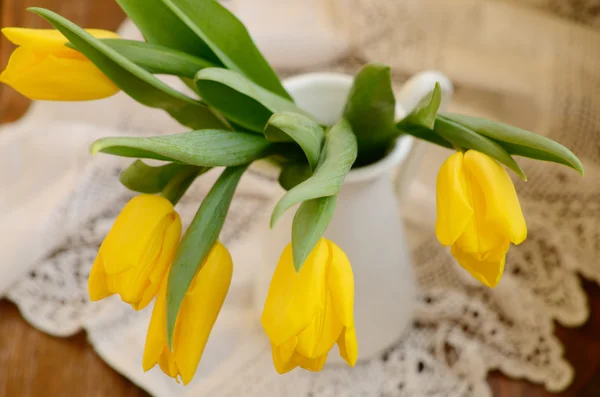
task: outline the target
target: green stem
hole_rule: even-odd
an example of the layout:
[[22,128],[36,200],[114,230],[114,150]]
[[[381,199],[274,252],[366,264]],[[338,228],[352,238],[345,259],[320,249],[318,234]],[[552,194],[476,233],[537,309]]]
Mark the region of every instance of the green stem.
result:
[[207,167],[187,166],[172,178],[162,191],[161,195],[169,200],[175,206],[183,196],[194,181],[198,176],[208,171],[211,168]]

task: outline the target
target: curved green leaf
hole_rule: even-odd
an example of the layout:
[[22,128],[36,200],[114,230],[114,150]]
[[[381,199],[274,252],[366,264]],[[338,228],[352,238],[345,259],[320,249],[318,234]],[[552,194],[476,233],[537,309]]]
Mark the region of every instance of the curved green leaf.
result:
[[504,148],[494,141],[479,134],[459,124],[440,115],[438,115],[434,126],[435,132],[448,141],[452,142],[457,147],[476,150],[493,158],[505,165],[526,181],[527,177],[519,166],[512,157],[508,154]]
[[139,66],[129,60],[70,21],[51,11],[40,8],[29,8],[29,10],[43,17],[57,29],[72,43],[75,48],[86,56],[91,61],[118,86],[135,100],[149,107],[162,108],[183,125],[196,129],[207,128],[222,128],[226,126],[222,120],[203,104],[188,97],[170,87]]
[[338,194],[347,174],[356,160],[357,152],[356,138],[347,120],[343,119],[326,132],[325,141],[319,164],[312,176],[286,193],[274,208],[271,219],[271,227],[275,224],[278,218],[290,207],[298,203],[322,197],[332,196]]
[[273,114],[268,121],[264,131],[265,137],[272,142],[287,142],[294,141],[301,147],[313,171],[318,163],[324,138],[324,132],[322,127],[311,119],[300,114],[288,112],[281,112]]
[[454,148],[452,144],[437,134],[434,130],[418,125],[398,125],[398,130],[403,133],[407,134],[419,139],[447,148],[452,149]]
[[441,104],[442,92],[440,84],[437,81],[434,88],[429,94],[424,97],[413,111],[397,124],[400,126],[421,126],[430,129],[434,128],[437,113]]
[[511,154],[541,160],[554,162],[562,164],[574,169],[583,175],[584,171],[582,163],[569,149],[558,143],[548,138],[526,130],[521,129],[504,124],[480,118],[455,114],[451,114],[443,116],[449,119],[493,140],[497,141]]
[[210,67],[215,67],[215,64],[205,60],[171,48],[139,41],[116,39],[104,39],[99,40],[117,52],[121,55],[152,74],[161,74],[174,75],[193,79],[195,75],[199,70]]
[[187,53],[210,61],[220,66],[222,65],[219,59],[206,43],[197,35],[161,0],[115,0],[119,5],[140,30],[145,38],[150,43],[160,45]]
[[205,167],[230,166],[245,164],[266,156],[271,153],[273,145],[261,136],[250,133],[216,130],[200,130],[178,134],[149,137],[112,137],[100,139],[93,143],[91,150],[93,154],[100,152],[126,157],[145,158],[176,162]]
[[319,240],[325,232],[330,222],[335,210],[337,199],[337,195],[324,197],[303,202],[294,216],[292,227],[292,245],[294,265],[296,271],[300,271],[301,267]]
[[268,120],[275,112],[288,111],[304,114],[293,102],[277,95],[254,83],[239,73],[221,68],[207,68],[198,72],[195,77],[195,83],[197,91],[206,103],[218,110],[229,119],[235,123],[256,132],[262,133]]
[[141,193],[152,194],[161,192],[171,179],[184,168],[189,167],[183,164],[178,164],[172,163],[160,166],[150,166],[139,160],[137,160],[121,173],[119,179],[122,184],[130,190]]
[[286,190],[290,190],[310,177],[314,173],[310,166],[307,162],[291,162],[283,165],[282,166],[278,179],[279,184]]
[[257,48],[244,25],[228,10],[216,1],[212,0],[161,0],[165,5],[192,31],[207,45],[218,58],[224,66],[245,76],[262,87],[285,98],[292,99],[282,85],[278,77]]
[[226,217],[235,191],[241,177],[247,168],[247,164],[238,167],[228,168],[224,171],[208,193],[182,239],[170,269],[167,290],[167,337],[170,348],[172,347],[173,333],[178,313],[184,297],[194,277],[218,238]]
[[583,168],[580,170],[576,168],[570,163],[562,158],[554,155],[545,151],[540,150],[527,147],[504,142],[498,142],[509,154],[544,161],[552,162],[564,165],[577,170],[583,175]]
[[437,134],[433,129],[435,124],[437,113],[441,104],[442,94],[440,84],[436,82],[434,89],[421,100],[415,109],[396,125],[397,129],[404,133],[440,146],[453,149],[452,144]]
[[394,126],[395,110],[396,103],[392,87],[390,67],[379,63],[374,63],[365,66],[356,74],[344,111],[344,117],[349,121],[357,139],[359,151],[356,165],[368,164],[384,156],[386,152],[397,136],[397,131]]

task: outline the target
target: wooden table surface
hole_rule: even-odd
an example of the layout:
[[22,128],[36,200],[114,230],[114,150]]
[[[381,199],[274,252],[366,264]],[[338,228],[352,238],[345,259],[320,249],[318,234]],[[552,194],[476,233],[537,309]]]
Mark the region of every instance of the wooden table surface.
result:
[[[47,335],[33,328],[22,318],[14,305],[6,300],[0,302],[0,397],[79,396],[139,397],[148,395],[128,380],[114,371],[98,357],[89,345],[83,332],[69,338],[58,338]],[[492,373],[488,378],[496,397],[600,397],[600,287],[584,281],[592,309],[592,315],[587,324],[580,328],[570,329],[558,326],[556,332],[565,346],[566,356],[576,370],[575,381],[568,390],[559,394],[551,394],[540,387],[523,381],[509,379],[499,373]],[[124,16],[113,0],[0,0],[0,26],[47,27],[41,18],[25,11],[25,7],[34,6],[45,7],[54,10],[85,27],[116,29]],[[8,87],[0,84],[0,123],[18,119],[28,107],[28,101]],[[0,69],[5,66],[12,47],[6,40],[0,39]]]

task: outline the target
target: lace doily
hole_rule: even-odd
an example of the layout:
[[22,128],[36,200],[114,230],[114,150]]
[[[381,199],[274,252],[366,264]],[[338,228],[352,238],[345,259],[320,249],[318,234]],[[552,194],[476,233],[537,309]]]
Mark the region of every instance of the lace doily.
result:
[[[236,324],[235,330],[251,328],[251,332],[245,335],[244,344],[255,346],[251,351],[235,353],[236,362],[227,364],[227,374],[210,389],[202,379],[202,368],[212,367],[218,359],[211,357],[211,348],[207,349],[199,375],[189,390],[182,390],[168,381],[158,387],[146,385],[153,379],[153,375],[143,375],[139,364],[150,311],[135,312],[116,299],[100,302],[89,302],[87,295],[87,277],[99,245],[122,207],[133,194],[116,185],[109,193],[115,198],[108,203],[98,196],[98,203],[105,203],[105,210],[82,226],[77,234],[66,236],[63,243],[23,279],[10,290],[8,297],[18,305],[24,317],[38,328],[55,335],[66,336],[85,328],[89,333],[91,341],[103,357],[110,356],[106,361],[116,360],[109,351],[126,358],[115,365],[127,368],[125,373],[131,377],[140,376],[139,383],[155,394],[163,386],[168,396],[176,390],[183,395],[192,395],[200,389],[212,396],[239,396],[241,387],[245,396],[259,396],[270,395],[276,387],[291,391],[306,390],[305,394],[289,394],[296,395],[331,396],[396,395],[401,391],[403,396],[484,396],[490,394],[484,382],[485,372],[480,373],[482,379],[466,379],[448,369],[447,363],[436,358],[436,343],[439,333],[451,334],[446,325],[437,330],[427,320],[428,316],[437,317],[449,308],[441,306],[432,311],[441,295],[433,291],[420,299],[418,321],[422,324],[410,331],[404,340],[378,360],[358,365],[355,369],[341,368],[328,369],[317,375],[300,372],[282,378],[274,372],[268,343],[265,339],[251,301],[252,257],[261,241],[253,231],[264,226],[273,201],[276,182],[256,173],[250,173],[243,178],[222,234],[222,240],[230,248],[236,264],[233,283],[222,314]],[[191,219],[197,208],[197,204],[206,193],[213,178],[197,182],[176,208],[184,219]],[[88,174],[84,189],[97,178],[118,174],[122,170],[123,162],[105,157],[89,166],[96,171]],[[223,333],[217,328],[213,333],[209,346],[218,345]],[[244,365],[244,357],[252,361],[252,366]],[[211,376],[220,371],[216,363],[217,369],[210,368]],[[439,265],[449,265],[447,256]],[[226,327],[219,318],[218,326]],[[224,344],[232,341],[224,339]]]
[[[593,236],[578,239],[573,252],[565,252],[565,238],[581,237],[581,220],[573,216],[570,228],[564,224],[565,212],[587,219],[593,208],[585,208],[577,201],[540,207],[538,200],[533,206],[523,199],[531,236],[522,246],[511,250],[504,279],[496,289],[490,290],[475,283],[456,265],[451,256],[432,238],[417,245],[413,252],[421,292],[414,326],[397,345],[379,359],[350,369],[344,368],[327,369],[319,375],[301,373],[288,377],[278,377],[273,370],[270,353],[251,303],[252,257],[261,242],[252,231],[263,226],[272,203],[275,183],[254,172],[244,177],[222,235],[223,240],[237,260],[234,280],[223,314],[236,324],[233,329],[251,329],[244,342],[256,348],[244,354],[253,364],[248,366],[241,360],[226,365],[227,371],[211,368],[218,359],[206,358],[202,362],[211,377],[219,376],[221,383],[208,394],[218,396],[241,395],[235,391],[252,383],[255,393],[243,392],[248,396],[261,396],[277,387],[293,390],[295,395],[330,396],[491,396],[486,380],[488,371],[498,369],[510,376],[521,377],[544,384],[549,390],[561,390],[571,381],[571,367],[562,359],[562,348],[553,335],[553,319],[565,325],[579,325],[587,318],[586,300],[576,275],[576,271],[599,278],[600,272],[568,258],[586,251]],[[66,336],[85,328],[90,333],[90,340],[108,362],[117,361],[114,365],[152,392],[159,395],[157,387],[148,384],[155,376],[142,374],[139,364],[149,312],[136,313],[115,299],[96,303],[89,302],[87,294],[87,277],[99,245],[120,210],[132,194],[116,184],[105,193],[113,200],[96,199],[106,207],[75,234],[65,237],[63,243],[9,291],[8,297],[18,305],[24,317],[38,328],[55,335]],[[105,156],[92,163],[80,190],[88,189],[95,179],[118,174],[124,163]],[[198,181],[177,207],[183,219],[190,219],[214,178]],[[166,380],[162,385],[170,396],[176,390],[184,396],[196,390],[182,391]],[[193,383],[205,391],[209,390],[201,377]],[[218,344],[220,337],[212,337],[209,345]],[[76,200],[67,207],[77,209]],[[213,335],[221,335],[217,328]]]
[[[281,395],[304,397],[363,396],[487,397],[492,395],[486,380],[489,371],[498,370],[510,376],[542,384],[550,391],[561,391],[573,380],[573,370],[563,358],[562,346],[554,335],[554,321],[569,327],[584,324],[590,312],[577,274],[600,283],[600,267],[596,261],[600,248],[600,187],[589,182],[600,180],[599,145],[593,134],[599,125],[600,100],[595,93],[600,75],[586,72],[599,69],[590,49],[600,47],[600,37],[593,32],[520,10],[513,15],[509,6],[493,2],[458,0],[463,9],[442,0],[339,0],[353,10],[351,24],[356,32],[356,51],[339,63],[325,68],[352,71],[366,60],[376,59],[393,65],[398,80],[423,68],[439,68],[450,74],[459,87],[457,109],[494,117],[545,133],[574,150],[584,161],[586,176],[583,180],[575,172],[559,166],[519,160],[531,182],[516,182],[530,233],[525,243],[510,250],[504,277],[496,289],[489,290],[473,281],[435,240],[431,227],[407,218],[408,234],[427,237],[414,239],[413,255],[420,292],[414,324],[399,342],[378,359],[349,368],[329,367],[317,375],[296,370],[282,378],[273,371],[268,342],[263,335],[251,302],[253,273],[251,264],[257,259],[258,229],[264,226],[272,204],[275,183],[253,172],[243,177],[222,237],[232,253],[236,266],[231,290],[209,342],[195,381],[185,390],[154,370],[144,375],[140,366],[149,310],[135,312],[115,299],[90,304],[87,295],[87,277],[98,247],[117,214],[132,194],[120,187],[115,177],[127,163],[107,156],[95,158],[86,167],[72,193],[51,219],[80,219],[77,233],[54,226],[51,252],[7,293],[30,323],[50,334],[65,336],[86,328],[91,344],[110,365],[156,396],[210,395],[215,397]],[[527,52],[535,48],[544,66],[544,85],[533,79],[526,86],[518,70],[499,79],[499,69],[458,69],[455,58],[474,60],[478,50],[490,44],[489,38],[515,36],[505,28],[514,15],[528,22],[532,43],[499,42],[497,48]],[[179,128],[161,112],[144,109],[120,95],[100,106],[78,104],[91,122],[120,130],[176,132]],[[178,206],[183,219],[190,219],[214,176],[200,179]],[[51,114],[54,119],[60,111],[55,104],[37,104],[30,115]],[[553,46],[536,47],[533,37],[541,37],[552,27]],[[447,154],[432,148],[423,167],[430,168]],[[458,45],[472,29],[490,29],[469,40],[469,48]],[[422,185],[431,189],[434,171],[420,175]],[[404,212],[419,204],[408,198]]]

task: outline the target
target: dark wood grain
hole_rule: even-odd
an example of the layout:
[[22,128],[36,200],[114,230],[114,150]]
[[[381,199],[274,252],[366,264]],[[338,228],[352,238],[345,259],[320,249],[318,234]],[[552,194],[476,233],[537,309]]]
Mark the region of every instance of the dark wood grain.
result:
[[[0,397],[75,396],[86,396],[135,397],[147,395],[128,380],[116,373],[101,360],[87,342],[83,332],[69,338],[56,338],[36,330],[23,320],[14,305],[6,301],[0,301]],[[488,379],[496,397],[600,397],[600,288],[593,283],[583,282],[590,299],[592,315],[585,327],[571,329],[557,326],[556,332],[566,349],[566,357],[574,366],[576,373],[575,381],[568,390],[559,394],[548,393],[543,387],[519,380],[512,380],[497,372],[490,375]],[[115,30],[125,16],[112,0],[0,0],[0,26],[48,27],[42,19],[24,10],[29,6],[40,6],[54,10],[85,27]],[[29,101],[8,87],[0,84],[0,123],[18,119],[28,107]],[[5,39],[0,39],[0,68],[4,67],[13,48]]]
[[112,369],[100,359],[89,345],[83,332],[68,338],[53,337],[35,329],[25,322],[14,305],[6,301],[0,301],[0,397],[61,397],[99,396],[116,397],[142,397],[148,395]]

